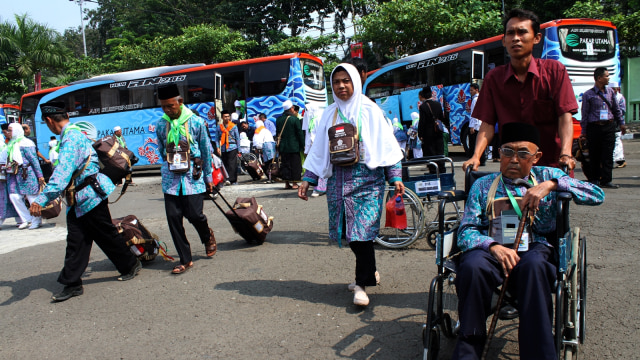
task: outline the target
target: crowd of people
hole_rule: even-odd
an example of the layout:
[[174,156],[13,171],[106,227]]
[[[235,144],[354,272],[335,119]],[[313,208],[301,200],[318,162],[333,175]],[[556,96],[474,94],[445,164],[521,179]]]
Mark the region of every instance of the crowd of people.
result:
[[[533,48],[541,39],[539,19],[530,11],[515,9],[506,17],[502,42],[511,61],[488,72],[482,86],[471,84],[470,144],[473,155],[462,165],[476,170],[485,164],[490,143],[499,154],[500,172],[477,180],[470,191],[456,242],[461,251],[456,286],[459,298],[460,330],[454,359],[479,359],[486,336],[486,323],[493,291],[507,275],[515,279],[514,295],[518,298],[520,318],[520,350],[522,359],[555,359],[555,349],[551,335],[550,291],[556,274],[555,251],[550,235],[555,229],[555,191],[570,191],[578,204],[597,205],[604,201],[603,188],[618,188],[612,181],[612,167],[626,167],[620,136],[626,132],[624,118],[625,104],[617,84],[609,84],[608,70],[598,67],[594,73],[595,86],[583,94],[581,138],[587,138],[592,162],[585,172],[587,183],[570,177],[558,168],[575,169],[576,161],[572,154],[573,131],[572,116],[579,110],[566,69],[558,61],[533,58]],[[418,111],[411,113],[412,123],[406,129],[398,119],[388,119],[380,107],[361,92],[367,73],[364,61],[339,64],[330,75],[333,103],[323,110],[312,104],[282,103],[282,114],[273,121],[259,113],[249,124],[245,102],[234,99],[234,112],[223,110],[213,136],[206,121],[183,104],[183,99],[176,84],[158,86],[158,98],[164,114],[155,127],[162,163],[161,172],[166,219],[180,261],[170,272],[177,275],[194,267],[191,247],[183,225],[184,217],[194,226],[209,258],[217,253],[217,242],[202,207],[206,194],[214,191],[213,170],[218,156],[228,174],[227,185],[237,185],[239,155],[254,149],[268,174],[274,161],[278,164],[278,177],[303,200],[326,194],[330,238],[341,245],[348,245],[355,256],[355,280],[347,286],[355,305],[366,306],[371,302],[365,290],[380,283],[373,242],[379,232],[386,185],[392,186],[396,197],[405,194],[401,162],[408,157],[445,157],[449,126],[442,106],[428,86],[419,92]],[[19,229],[38,229],[42,224],[41,209],[64,193],[70,183],[77,189],[67,200],[67,251],[58,281],[65,287],[51,298],[59,302],[84,293],[81,276],[88,264],[92,244],[95,240],[121,274],[118,280],[131,280],[142,269],[141,263],[126,246],[111,221],[107,198],[116,186],[99,171],[98,158],[87,137],[70,122],[63,102],[40,103],[44,123],[59,139],[52,137],[47,160],[28,137],[29,129],[17,124],[3,125],[0,146],[0,226],[6,218],[15,217]],[[526,240],[517,251],[503,245],[515,240],[507,238],[500,218],[508,212],[527,217],[531,209],[533,221],[527,231]],[[353,146],[346,152],[329,144],[347,127],[354,130]],[[39,158],[55,166],[47,184]],[[499,198],[511,199],[497,215],[492,204]],[[120,126],[113,133],[120,146],[127,147]],[[428,169],[432,173],[445,171],[443,160]],[[519,186],[519,179],[530,185]]]

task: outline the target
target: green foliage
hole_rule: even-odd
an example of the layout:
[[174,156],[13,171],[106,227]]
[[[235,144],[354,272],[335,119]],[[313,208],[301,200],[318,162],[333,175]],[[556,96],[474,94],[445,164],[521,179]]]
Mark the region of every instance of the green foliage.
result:
[[405,1],[393,0],[386,3],[376,6],[374,11],[357,22],[361,33],[356,36],[363,41],[376,42],[382,48],[392,52],[399,49],[401,53],[412,54],[417,53],[440,46],[461,41],[489,37],[500,33],[500,10],[497,2],[490,2],[478,0],[461,1],[413,0]]
[[165,65],[174,65],[192,63],[213,63],[237,60],[249,58],[248,51],[256,45],[254,41],[246,40],[241,33],[229,30],[226,26],[195,25],[185,28],[182,35],[171,37],[164,37],[160,36],[150,41],[142,41],[136,45],[119,45],[112,53],[111,60],[115,63],[115,67],[121,71]]
[[7,64],[15,70],[22,83],[28,85],[34,83],[34,75],[38,72],[62,67],[68,58],[69,52],[59,41],[59,36],[55,31],[33,21],[25,15],[15,15],[15,23],[5,22],[0,24],[0,61]]
[[0,70],[0,103],[19,103],[21,95],[27,91],[27,87],[23,84],[19,75],[18,74],[16,69],[12,67],[2,67]]
[[337,34],[332,35],[322,36],[316,38],[308,37],[290,37],[268,47],[269,53],[271,55],[276,55],[297,52],[304,52],[313,54],[317,56],[327,56],[328,52],[325,50],[339,38]]

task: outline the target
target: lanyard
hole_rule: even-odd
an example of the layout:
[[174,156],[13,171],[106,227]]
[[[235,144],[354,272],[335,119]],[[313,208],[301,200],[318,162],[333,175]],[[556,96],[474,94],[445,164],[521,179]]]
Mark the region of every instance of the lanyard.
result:
[[[59,154],[60,148],[62,142],[62,138],[65,136],[68,131],[72,129],[76,130],[81,131],[80,127],[77,126],[72,124],[69,124],[65,129],[60,138],[55,148],[55,152]],[[55,161],[54,165],[57,166],[59,162],[59,158]]]
[[[500,179],[503,185],[515,212],[517,213],[519,219],[523,218],[522,217],[522,212],[514,196],[506,186],[501,174]],[[531,178],[532,174],[529,178],[528,182],[533,185],[533,182]]]
[[[358,118],[356,120],[356,128],[357,126],[359,140],[362,140],[361,133],[361,120],[360,122],[361,114],[361,110],[358,114]],[[346,123],[350,123],[350,121],[344,116],[339,108],[338,109],[338,114],[343,122]]]

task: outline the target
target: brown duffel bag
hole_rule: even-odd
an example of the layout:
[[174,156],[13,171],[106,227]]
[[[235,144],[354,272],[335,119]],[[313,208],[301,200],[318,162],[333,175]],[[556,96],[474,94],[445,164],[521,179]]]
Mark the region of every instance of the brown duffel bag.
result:
[[109,177],[114,184],[120,184],[123,178],[127,178],[132,173],[132,167],[138,160],[134,153],[126,148],[121,147],[119,143],[114,136],[108,135],[94,142],[93,146],[98,156],[101,166],[101,172]]
[[112,219],[112,222],[125,241],[130,250],[142,261],[153,261],[160,251],[160,246],[157,235],[148,231],[141,223],[135,215],[128,215],[121,218]]
[[244,238],[247,242],[251,243],[255,241],[257,244],[261,244],[265,241],[267,234],[273,229],[273,217],[268,216],[263,209],[262,205],[259,205],[254,197],[249,198],[237,198],[233,207],[224,213],[236,232]]

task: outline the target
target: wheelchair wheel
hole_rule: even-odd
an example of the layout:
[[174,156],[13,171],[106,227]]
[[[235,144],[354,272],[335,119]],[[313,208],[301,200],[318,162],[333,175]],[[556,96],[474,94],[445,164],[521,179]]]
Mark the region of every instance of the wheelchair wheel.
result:
[[[459,221],[458,217],[456,216],[450,216],[446,218],[444,226],[445,230],[445,231],[449,231],[456,227],[458,225]],[[436,247],[436,242],[438,231],[437,227],[435,230],[430,230],[427,235],[426,238],[428,243],[431,248],[435,249]]]
[[[383,209],[383,215],[381,219],[381,227],[378,235],[375,240],[379,244],[386,247],[395,249],[405,247],[410,245],[417,240],[420,233],[423,227],[424,221],[422,204],[420,199],[414,192],[409,189],[405,189],[405,193],[403,196],[403,200],[407,217],[407,229],[398,229],[386,227],[384,214],[386,210]],[[387,185],[384,204],[394,197],[395,188]]]
[[578,307],[579,305],[578,322],[579,320],[578,329],[579,329],[578,338],[580,344],[584,344],[586,325],[586,305],[587,283],[587,266],[586,259],[587,255],[586,238],[580,238],[580,253],[578,258],[579,282],[579,300]]
[[443,313],[443,333],[449,338],[453,338],[457,337],[459,328],[458,309],[458,299],[455,287],[455,273],[450,273],[445,280],[444,278],[442,299]]
[[423,360],[434,360],[438,359],[439,352],[440,348],[440,329],[437,325],[429,329],[425,326],[422,334],[424,347],[423,354]]

